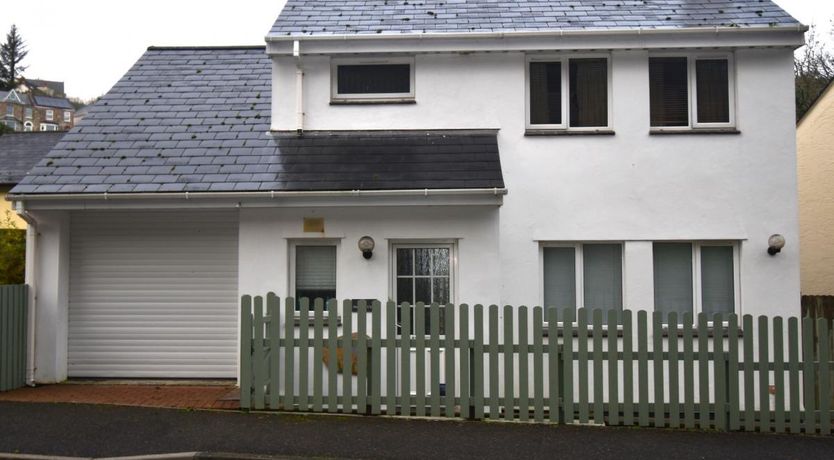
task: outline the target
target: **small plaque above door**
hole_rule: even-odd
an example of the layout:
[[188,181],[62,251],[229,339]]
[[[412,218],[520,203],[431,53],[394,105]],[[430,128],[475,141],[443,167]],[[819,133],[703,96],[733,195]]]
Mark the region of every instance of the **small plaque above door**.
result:
[[308,233],[324,233],[324,218],[303,218],[303,232]]

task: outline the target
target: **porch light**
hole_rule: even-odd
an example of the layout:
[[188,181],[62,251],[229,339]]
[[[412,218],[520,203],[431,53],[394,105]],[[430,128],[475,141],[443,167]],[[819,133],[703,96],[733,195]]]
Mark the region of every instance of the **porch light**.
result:
[[375,244],[374,240],[369,236],[362,236],[358,242],[358,246],[363,255],[364,259],[371,259],[372,255]]
[[769,237],[768,242],[768,253],[772,256],[780,252],[785,245],[785,239],[782,235],[778,234],[774,234]]

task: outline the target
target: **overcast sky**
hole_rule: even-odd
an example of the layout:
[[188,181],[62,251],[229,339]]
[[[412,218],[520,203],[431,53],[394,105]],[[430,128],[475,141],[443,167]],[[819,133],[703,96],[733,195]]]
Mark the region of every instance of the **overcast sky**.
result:
[[[68,95],[85,99],[102,95],[121,77],[149,46],[178,45],[262,45],[267,32],[277,16],[285,0],[149,0],[136,1],[96,0],[26,0],[14,8],[4,8],[0,18],[0,32],[4,36],[12,24],[16,24],[28,47],[29,54],[24,62],[30,68],[24,73],[27,77],[65,81]],[[834,0],[775,0],[778,4],[805,24],[815,23],[827,31],[834,16]]]

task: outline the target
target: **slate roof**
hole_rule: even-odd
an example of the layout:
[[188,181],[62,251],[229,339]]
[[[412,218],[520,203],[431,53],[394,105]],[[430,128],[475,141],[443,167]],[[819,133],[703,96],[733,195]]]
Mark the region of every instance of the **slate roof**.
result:
[[431,33],[454,32],[498,32],[597,29],[714,27],[763,27],[799,24],[796,20],[770,0],[461,0],[288,0],[270,32],[270,36]]
[[72,110],[75,108],[68,99],[64,98],[44,96],[35,95],[33,97],[35,105],[43,107],[47,107],[65,109]]
[[35,133],[9,133],[0,135],[0,184],[8,185],[18,183],[33,166],[46,156],[53,147],[58,143],[65,133],[61,132],[39,132]]
[[271,63],[263,47],[244,48],[150,48],[125,75],[91,110],[11,192],[16,194],[241,191],[299,191],[470,188],[503,188],[495,131],[424,132],[306,132],[302,139],[294,133],[269,134],[271,95]]

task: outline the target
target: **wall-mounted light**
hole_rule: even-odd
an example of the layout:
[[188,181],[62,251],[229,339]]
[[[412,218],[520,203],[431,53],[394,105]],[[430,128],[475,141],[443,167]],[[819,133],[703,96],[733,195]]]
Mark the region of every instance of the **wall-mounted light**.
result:
[[369,236],[362,236],[358,242],[358,246],[362,254],[365,259],[370,259],[372,256],[375,245],[374,239]]
[[785,245],[785,239],[782,235],[778,234],[774,234],[769,237],[768,242],[768,253],[772,256],[780,252]]

